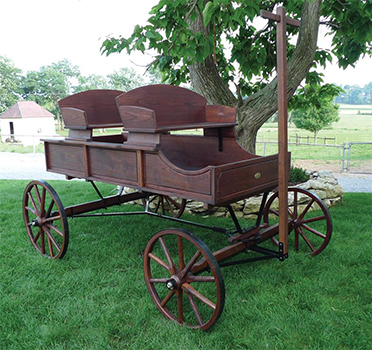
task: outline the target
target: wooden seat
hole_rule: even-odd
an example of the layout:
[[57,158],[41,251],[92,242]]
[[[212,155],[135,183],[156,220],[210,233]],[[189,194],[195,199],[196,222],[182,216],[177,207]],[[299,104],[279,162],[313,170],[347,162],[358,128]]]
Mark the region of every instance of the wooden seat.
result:
[[124,92],[116,90],[89,90],[66,97],[58,102],[64,122],[66,128],[70,129],[68,139],[87,140],[92,140],[92,129],[103,128],[122,127],[123,125],[116,103],[115,98]]
[[231,127],[235,125],[236,108],[222,106],[208,106],[204,97],[190,90],[176,86],[161,84],[163,85],[151,85],[138,88],[122,94],[116,98],[121,118],[125,129],[130,132],[153,133],[162,133],[174,130],[192,129],[199,128],[210,128]]

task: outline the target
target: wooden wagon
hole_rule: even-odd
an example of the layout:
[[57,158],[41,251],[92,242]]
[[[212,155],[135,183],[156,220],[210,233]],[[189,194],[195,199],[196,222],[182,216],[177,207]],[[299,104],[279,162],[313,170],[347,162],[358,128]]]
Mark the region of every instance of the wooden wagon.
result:
[[[149,215],[199,227],[220,233],[227,239],[227,245],[212,253],[205,243],[187,230],[173,228],[160,231],[151,237],[144,251],[144,278],[151,297],[159,310],[166,318],[189,327],[206,330],[216,322],[224,309],[225,291],[221,267],[274,258],[284,261],[288,256],[288,232],[292,235],[295,251],[304,246],[311,255],[317,255],[326,247],[331,237],[332,223],[328,209],[315,194],[297,187],[287,188],[289,168],[289,156],[287,152],[287,118],[285,24],[299,25],[299,21],[286,18],[284,8],[279,7],[276,15],[263,11],[262,16],[277,22],[279,141],[279,155],[263,157],[246,152],[237,143],[235,137],[236,109],[224,106],[208,106],[203,97],[189,90],[175,86],[161,85],[142,87],[125,93],[109,90],[86,91],[60,100],[61,111],[69,136],[63,140],[53,139],[45,140],[46,170],[66,175],[67,179],[80,178],[90,182],[99,196],[99,200],[70,206],[65,208],[55,190],[45,181],[31,181],[25,189],[23,201],[23,215],[28,235],[34,247],[47,258],[60,259],[65,255],[69,239],[67,218],[115,215]],[[205,225],[180,218],[185,208],[186,200],[203,201],[206,205],[227,207],[234,226],[232,229]],[[255,225],[243,229],[233,210],[232,203],[259,194],[263,194]],[[134,188],[135,192],[103,197],[94,182],[97,181]],[[141,211],[112,213],[95,211],[128,202],[142,199],[145,209]],[[123,133],[107,136],[93,136],[93,128],[125,127]],[[201,136],[180,135],[172,132],[200,128],[203,132]],[[237,255],[250,252],[256,255],[238,259]],[[271,239],[277,248],[261,245]],[[268,199],[269,191],[275,190],[279,183],[279,189]],[[279,209],[275,206],[279,196]]]
[[[92,183],[100,198],[94,201],[64,208],[60,199],[50,185],[42,181],[33,181],[26,187],[23,203],[24,217],[28,234],[34,247],[44,255],[54,259],[62,258],[66,252],[68,244],[68,218],[87,216],[146,214],[203,227],[224,234],[228,239],[228,246],[212,253],[202,241],[189,232],[179,229],[170,229],[158,232],[150,240],[145,250],[144,265],[145,280],[151,296],[159,309],[167,318],[204,330],[209,328],[218,318],[222,311],[224,303],[224,285],[220,267],[271,258],[285,259],[286,255],[281,246],[275,251],[259,244],[271,238],[277,243],[278,225],[274,218],[278,213],[274,206],[277,192],[267,201],[268,192],[276,188],[278,184],[278,155],[263,157],[248,153],[237,144],[234,130],[236,109],[223,106],[207,106],[204,98],[188,89],[166,85],[153,85],[139,88],[125,93],[108,90],[86,91],[66,98],[60,101],[61,112],[69,135],[64,139],[44,139],[47,170],[66,175],[67,179],[78,178],[85,179]],[[332,228],[331,219],[327,208],[317,196],[305,190],[292,187],[293,206],[288,213],[288,230],[294,232],[296,250],[299,246],[299,238],[303,239],[311,254],[316,255],[328,245]],[[187,200],[201,201],[209,205],[227,207],[234,224],[234,229],[212,227],[180,219]],[[242,228],[232,208],[231,203],[264,192],[256,224],[250,228]],[[94,213],[90,212],[139,199],[143,199],[145,210],[133,213]],[[103,197],[95,185],[96,181],[134,188],[135,192]],[[93,136],[92,129],[123,126],[125,131],[117,135]],[[232,256],[251,250],[261,255],[255,257],[231,261]],[[203,135],[179,135],[171,132],[187,129],[203,129]],[[316,242],[309,238],[309,234],[317,238]],[[314,214],[312,207],[317,207],[318,211]]]

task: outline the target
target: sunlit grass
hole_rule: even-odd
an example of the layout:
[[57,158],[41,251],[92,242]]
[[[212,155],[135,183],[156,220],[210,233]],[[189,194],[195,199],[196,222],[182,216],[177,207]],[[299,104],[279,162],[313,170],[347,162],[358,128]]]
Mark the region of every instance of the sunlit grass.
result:
[[[153,303],[145,286],[142,269],[144,248],[152,235],[159,230],[179,225],[145,216],[69,219],[70,243],[66,256],[60,262],[44,259],[31,245],[27,237],[22,217],[22,195],[27,181],[0,181],[0,348],[9,350],[30,349],[88,349],[232,349],[369,349],[372,339],[370,330],[371,318],[371,238],[370,216],[372,204],[372,194],[345,194],[341,204],[331,209],[334,227],[333,236],[329,245],[320,255],[314,258],[290,251],[289,259],[282,263],[276,260],[265,261],[223,269],[226,291],[225,310],[216,325],[207,333],[191,330],[164,319]],[[53,181],[53,185],[65,206],[97,198],[89,184],[80,182]],[[212,249],[227,245],[226,238],[215,233],[180,225],[199,236]],[[205,224],[232,227],[229,219],[205,219],[199,217],[195,219]],[[114,186],[98,184],[103,193],[108,194]],[[249,226],[253,223],[242,220],[242,226]],[[124,205],[120,209],[138,210]]]

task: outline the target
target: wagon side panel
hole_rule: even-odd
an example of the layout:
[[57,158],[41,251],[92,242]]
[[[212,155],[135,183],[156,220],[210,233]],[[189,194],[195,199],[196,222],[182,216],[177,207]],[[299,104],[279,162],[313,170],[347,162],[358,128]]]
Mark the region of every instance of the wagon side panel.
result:
[[67,145],[45,142],[45,151],[47,171],[58,173],[68,176],[75,177],[85,177],[84,152],[84,148],[80,145]]
[[227,165],[217,167],[215,173],[215,204],[221,205],[232,202],[270,190],[276,187],[278,183],[278,160],[276,154],[275,156],[263,157]]
[[153,153],[145,153],[146,175],[145,181],[147,189],[163,191],[171,191],[176,195],[186,198],[208,202],[211,202],[211,169],[205,169],[199,172],[192,172],[184,171],[173,166],[157,154]]
[[119,184],[122,183],[138,186],[137,156],[136,151],[120,150],[106,149],[102,148],[88,147],[89,177],[105,182],[105,181]]

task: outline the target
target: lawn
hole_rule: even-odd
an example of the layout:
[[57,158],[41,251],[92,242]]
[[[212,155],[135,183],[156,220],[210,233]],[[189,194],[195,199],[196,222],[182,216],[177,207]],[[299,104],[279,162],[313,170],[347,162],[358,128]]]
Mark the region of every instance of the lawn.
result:
[[[70,220],[70,244],[66,255],[61,261],[46,260],[32,248],[25,231],[22,216],[22,194],[27,182],[1,180],[0,185],[0,348],[9,350],[28,349],[87,349],[91,350],[100,349],[274,349],[368,349],[371,343],[371,234],[370,217],[372,202],[372,194],[345,194],[342,203],[331,209],[334,226],[333,238],[327,248],[316,258],[290,252],[290,258],[283,263],[273,260],[226,268],[223,272],[226,289],[226,304],[222,316],[212,329],[205,333],[181,327],[163,318],[154,305],[145,286],[142,267],[143,250],[150,237],[159,230],[178,225],[145,216],[102,218],[85,218]],[[55,181],[52,183],[65,206],[92,199],[93,193],[87,183]],[[199,229],[190,229],[212,248],[225,243],[225,238]],[[204,223],[230,227],[231,223],[225,219],[208,219],[196,218]],[[112,186],[99,184],[105,194],[112,190]],[[243,226],[252,224],[242,221]]]

